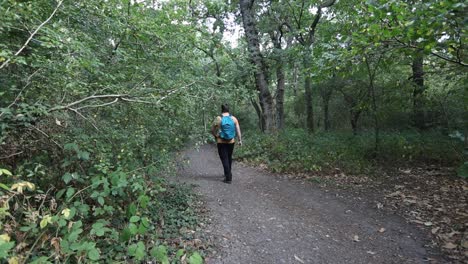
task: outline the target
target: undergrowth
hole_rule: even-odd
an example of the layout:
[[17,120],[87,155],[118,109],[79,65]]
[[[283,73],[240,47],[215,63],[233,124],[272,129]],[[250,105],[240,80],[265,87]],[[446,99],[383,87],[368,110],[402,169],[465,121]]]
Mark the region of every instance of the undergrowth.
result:
[[413,164],[456,165],[462,161],[463,145],[458,141],[435,132],[422,134],[414,132],[392,132],[382,134],[379,148],[376,154],[375,149],[375,140],[372,133],[364,133],[355,136],[350,133],[339,133],[335,132],[310,134],[301,129],[289,129],[280,133],[269,135],[258,133],[244,133],[244,146],[237,149],[236,154],[237,159],[259,164],[266,164],[270,170],[277,172],[326,172],[338,169],[348,173],[365,173],[373,170],[376,166],[391,167]]
[[[160,263],[203,263],[202,254],[195,248],[187,247],[184,242],[193,239],[185,230],[196,230],[199,222],[195,204],[196,198],[190,187],[170,183],[167,176],[176,173],[171,152],[165,149],[178,149],[181,143],[154,136],[158,140],[149,144],[148,136],[134,133],[109,125],[109,133],[95,134],[77,129],[72,133],[50,130],[51,124],[42,127],[50,137],[38,137],[27,128],[21,133],[12,133],[3,146],[21,149],[24,154],[4,160],[0,167],[0,262],[19,263],[136,263],[156,261]],[[38,139],[29,146],[17,145],[32,135]]]

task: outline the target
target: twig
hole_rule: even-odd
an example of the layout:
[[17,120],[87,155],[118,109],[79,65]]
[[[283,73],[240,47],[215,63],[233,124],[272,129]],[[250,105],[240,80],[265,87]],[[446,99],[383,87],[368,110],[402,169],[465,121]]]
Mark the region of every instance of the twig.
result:
[[15,156],[19,155],[23,153],[23,151],[20,151],[20,152],[9,155],[8,156],[0,157],[0,161],[2,159],[7,159],[12,157]]
[[39,132],[45,136],[55,144],[61,149],[62,149],[62,146],[59,144],[54,140],[47,134],[46,133],[35,126],[30,126],[32,127]]
[[96,126],[94,122],[91,121],[77,110],[73,108],[69,108],[70,110],[74,112],[88,122],[98,131],[100,131],[98,127]]
[[116,99],[110,102],[105,103],[96,105],[88,105],[77,108],[76,109],[77,111],[82,109],[89,108],[93,108],[107,106],[115,103],[118,102],[119,98],[116,98]]
[[[14,105],[16,104],[16,103],[19,99],[24,90],[30,85],[30,79],[41,69],[38,69],[29,76],[28,77],[26,81],[27,81],[26,85],[24,86],[15,98],[13,102],[9,104],[6,108],[10,108]],[[1,112],[0,114],[0,118],[4,113],[6,112]]]
[[75,197],[82,192],[88,189],[94,185],[90,185],[82,189],[77,192],[71,197],[66,201],[69,202]]
[[[43,26],[50,21],[57,11],[62,4],[63,2],[63,0],[61,0],[57,5],[53,12],[51,14],[44,22],[39,25],[36,29],[30,36],[20,49],[14,54],[14,56],[18,56],[26,47],[32,39]],[[4,68],[10,62],[11,58],[10,58],[1,64],[0,69]]]
[[45,229],[37,238],[36,240],[28,252],[23,260],[24,262],[22,263],[28,263],[25,261],[27,261],[32,252],[36,245],[45,233],[46,231]]

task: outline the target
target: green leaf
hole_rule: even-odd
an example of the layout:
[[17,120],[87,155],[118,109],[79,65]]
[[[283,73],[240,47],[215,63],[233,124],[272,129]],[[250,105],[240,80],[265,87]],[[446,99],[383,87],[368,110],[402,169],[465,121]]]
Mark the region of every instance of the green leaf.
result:
[[194,252],[190,257],[188,260],[188,263],[191,264],[203,264],[203,259],[199,254],[198,252]]
[[72,174],[67,172],[68,173],[65,173],[62,177],[63,181],[67,184],[72,180]]
[[85,161],[88,160],[89,160],[90,154],[89,152],[85,151],[81,151],[79,152],[78,153],[78,158]]
[[180,259],[185,253],[185,250],[183,249],[179,249],[176,254],[176,259]]
[[98,202],[101,206],[104,205],[105,202],[103,197],[101,196],[98,197]]
[[64,145],[64,150],[74,151],[78,151],[78,149],[79,149],[77,144],[75,143],[68,143]]
[[150,198],[146,195],[141,195],[139,198],[140,206],[145,209],[146,208],[148,203],[150,200]]
[[145,250],[145,246],[143,242],[141,241],[136,244],[131,244],[128,249],[128,254],[135,257],[138,260],[142,260],[145,256],[146,255]]
[[145,256],[146,254],[145,250],[145,246],[143,242],[141,240],[139,243],[138,241],[137,248],[135,256],[138,260],[142,260]]
[[130,218],[130,222],[133,223],[137,222],[141,219],[140,218],[139,216],[133,216]]
[[66,192],[66,196],[67,198],[71,198],[75,193],[75,189],[73,187],[69,187],[71,188],[68,188]]
[[137,208],[135,204],[134,203],[130,204],[130,205],[127,210],[127,216],[130,217],[136,214]]
[[12,173],[8,170],[4,169],[0,169],[0,175],[3,175],[4,174],[8,176],[12,176]]
[[0,183],[0,188],[7,190],[7,191],[11,189],[6,185],[2,183]]
[[129,230],[132,235],[134,235],[138,233],[138,229],[137,225],[133,224],[135,223],[130,223],[129,226]]
[[16,242],[4,242],[0,241],[0,259],[2,259],[8,256],[8,251],[14,247],[15,243]]
[[123,229],[120,235],[120,238],[119,238],[121,242],[125,242],[129,241],[132,235],[129,228],[124,228],[126,229]]
[[95,248],[92,248],[92,249],[88,251],[88,258],[94,261],[99,260],[100,256],[100,255],[99,251]]
[[158,246],[153,248],[150,253],[152,257],[154,257],[156,260],[157,261],[163,264],[169,264],[169,260],[167,254],[167,250],[165,246],[161,245]]

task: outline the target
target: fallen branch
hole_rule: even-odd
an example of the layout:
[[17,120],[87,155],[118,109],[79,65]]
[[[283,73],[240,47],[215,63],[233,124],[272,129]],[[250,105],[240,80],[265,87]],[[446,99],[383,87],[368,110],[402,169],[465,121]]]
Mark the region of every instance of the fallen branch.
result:
[[[23,45],[14,55],[14,56],[18,56],[26,47],[32,39],[38,32],[42,27],[50,21],[57,11],[62,4],[63,2],[63,0],[61,0],[48,18],[36,28],[36,30],[31,34],[27,40]],[[11,58],[10,58],[5,61],[4,61],[0,67],[0,69],[1,69],[8,65],[8,64],[11,60]]]

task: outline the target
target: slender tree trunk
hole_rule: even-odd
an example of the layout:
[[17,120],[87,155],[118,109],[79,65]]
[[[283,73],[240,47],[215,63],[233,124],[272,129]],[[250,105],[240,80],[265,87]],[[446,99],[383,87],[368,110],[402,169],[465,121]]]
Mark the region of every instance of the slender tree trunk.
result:
[[255,73],[256,87],[259,92],[259,99],[262,112],[262,117],[264,125],[264,131],[268,133],[274,130],[275,126],[274,127],[273,103],[273,99],[268,87],[267,72],[265,64],[260,50],[258,33],[256,28],[254,15],[252,11],[252,7],[253,1],[249,0],[240,0],[239,2],[246,39],[247,41],[250,58],[255,67]]
[[308,72],[310,69],[310,62],[308,57],[307,59],[307,55],[304,55],[303,61],[305,72],[305,79],[304,86],[305,96],[306,118],[306,127],[309,132],[313,133],[314,131],[314,115],[313,108],[312,91],[311,78]]
[[298,68],[294,62],[293,66],[294,70],[293,68],[293,92],[294,96],[297,96],[297,91],[299,77],[298,79],[298,71],[297,67]]
[[413,98],[413,121],[415,126],[419,129],[424,129],[426,121],[425,118],[424,108],[423,93],[425,89],[424,86],[423,55],[419,50],[415,55],[413,59],[412,66],[412,70],[413,74],[412,77],[414,85]]
[[362,111],[356,111],[352,110],[350,111],[351,119],[352,120],[350,120],[353,133],[353,135],[357,135],[358,133],[358,122],[361,112]]
[[279,130],[283,129],[284,125],[284,104],[285,82],[285,78],[284,69],[282,64],[278,64],[277,69],[277,81],[276,102],[276,126],[278,130]]
[[285,82],[284,63],[281,52],[282,48],[281,45],[281,41],[279,32],[271,31],[270,36],[272,40],[274,48],[274,52],[276,63],[276,71],[277,83],[275,100],[276,112],[276,127],[279,131],[284,127],[284,98]]
[[258,104],[255,99],[251,98],[251,102],[257,114],[259,122],[258,124],[260,129],[264,132],[265,131],[264,126],[264,121],[263,116],[261,112],[261,110]]
[[368,87],[370,96],[371,96],[372,114],[374,123],[375,141],[375,152],[376,156],[378,152],[379,151],[380,141],[380,126],[377,113],[378,110],[377,107],[375,89],[375,83],[374,85],[375,78],[375,74],[379,64],[381,57],[379,57],[377,62],[375,63],[374,68],[375,69],[371,69],[371,65],[367,57],[365,59],[366,65],[368,72],[369,83]]
[[324,116],[324,127],[325,131],[329,131],[330,127],[329,112],[329,97],[325,98],[323,98]]
[[323,111],[324,125],[324,129],[325,131],[329,131],[330,127],[329,108],[329,105],[330,99],[332,95],[333,91],[333,86],[328,85],[326,86],[320,86],[320,90],[319,88],[321,98],[322,98]]

